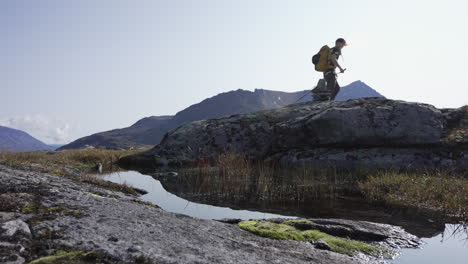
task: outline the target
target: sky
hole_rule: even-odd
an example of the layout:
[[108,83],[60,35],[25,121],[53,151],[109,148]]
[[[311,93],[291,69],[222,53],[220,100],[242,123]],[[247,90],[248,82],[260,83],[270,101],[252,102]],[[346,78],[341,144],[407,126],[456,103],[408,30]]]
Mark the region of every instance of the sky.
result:
[[322,75],[313,69],[310,59],[324,44],[333,45],[338,36],[345,38],[349,44],[343,51],[343,57],[340,62],[348,70],[337,79],[342,86],[357,80],[363,81],[388,98],[428,103],[440,107],[459,107],[468,103],[468,89],[465,70],[468,59],[468,0],[425,1],[394,0],[390,1],[364,0],[343,1],[277,0],[138,0],[82,0],[78,1],[46,0],[2,0],[0,6],[0,124],[23,130],[48,143],[61,144],[97,132],[129,126],[144,117],[155,115],[171,115],[193,104],[220,93],[238,89],[252,90],[259,88],[292,92],[312,88]]

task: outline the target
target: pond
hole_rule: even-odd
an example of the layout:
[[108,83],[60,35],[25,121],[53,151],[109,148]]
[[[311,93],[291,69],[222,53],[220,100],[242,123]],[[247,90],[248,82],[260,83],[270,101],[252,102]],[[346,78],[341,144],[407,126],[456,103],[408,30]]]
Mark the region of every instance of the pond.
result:
[[126,183],[134,187],[142,189],[148,192],[147,194],[141,196],[140,198],[146,201],[150,202],[159,206],[163,209],[167,211],[183,214],[198,218],[207,219],[238,218],[240,219],[267,218],[287,217],[292,218],[295,217],[284,215],[274,214],[245,210],[236,210],[226,207],[221,207],[192,202],[177,196],[165,190],[160,181],[157,180],[150,176],[141,174],[135,171],[128,171],[126,172],[117,172],[103,176],[103,178],[109,181],[117,183]]
[[360,201],[345,199],[330,201],[320,201],[315,204],[287,203],[252,203],[230,204],[218,199],[207,200],[206,197],[189,194],[186,187],[182,193],[169,181],[162,179],[160,181],[151,176],[145,175],[135,171],[126,171],[102,175],[104,179],[118,183],[126,183],[137,188],[147,190],[147,194],[141,196],[141,199],[155,204],[167,211],[183,214],[198,218],[207,219],[237,218],[242,219],[250,219],[254,218],[261,219],[281,217],[293,218],[298,217],[329,217],[378,222],[402,226],[407,231],[423,238],[425,245],[420,249],[403,249],[400,256],[390,262],[395,264],[410,263],[444,263],[463,264],[468,263],[468,244],[466,231],[460,230],[460,225],[434,223],[432,219],[421,217],[413,212],[407,212],[387,211],[383,208],[373,207]]
[[391,263],[400,264],[409,264],[416,263],[433,264],[448,263],[455,264],[468,263],[468,242],[466,233],[459,231],[460,225],[447,224],[445,230],[440,234],[431,238],[427,238],[423,239],[424,244],[421,249],[402,249],[400,256],[395,259],[390,261]]

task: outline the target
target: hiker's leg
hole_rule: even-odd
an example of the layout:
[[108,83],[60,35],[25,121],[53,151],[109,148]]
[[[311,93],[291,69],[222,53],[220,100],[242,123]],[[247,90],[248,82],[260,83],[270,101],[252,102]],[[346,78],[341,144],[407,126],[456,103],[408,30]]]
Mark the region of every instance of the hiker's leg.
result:
[[335,77],[335,85],[333,89],[332,95],[331,96],[331,100],[335,100],[336,97],[340,90],[340,87],[336,79],[336,75]]
[[333,100],[334,99],[334,95],[333,97],[336,87],[337,83],[336,79],[336,75],[334,71],[329,71],[324,74],[325,75],[325,79],[327,83],[327,89],[330,94],[330,96],[329,100]]
[[335,75],[333,71],[328,71],[324,73],[324,79],[326,80],[327,88],[328,91],[333,91],[334,89],[335,84],[336,80]]
[[313,100],[314,101],[318,102],[325,101],[329,100],[329,93],[327,93],[328,88],[326,78],[328,78],[326,74],[326,72],[324,72],[323,75],[323,79],[319,80],[319,81],[316,87],[312,90],[312,94]]

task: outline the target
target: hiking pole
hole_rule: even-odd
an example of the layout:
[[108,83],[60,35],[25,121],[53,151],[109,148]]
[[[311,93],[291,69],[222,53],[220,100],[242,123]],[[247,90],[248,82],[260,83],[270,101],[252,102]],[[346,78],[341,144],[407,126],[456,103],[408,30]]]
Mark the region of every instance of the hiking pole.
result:
[[312,90],[308,90],[305,94],[293,103],[294,104],[298,102],[302,99],[307,95],[312,92]]

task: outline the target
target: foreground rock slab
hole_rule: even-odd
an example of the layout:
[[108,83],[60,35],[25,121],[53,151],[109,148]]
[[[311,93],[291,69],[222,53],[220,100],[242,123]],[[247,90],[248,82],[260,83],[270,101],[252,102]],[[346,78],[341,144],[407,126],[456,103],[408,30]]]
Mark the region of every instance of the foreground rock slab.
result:
[[[156,206],[145,203],[135,197],[57,176],[8,168],[0,165],[0,191],[2,202],[0,217],[0,245],[3,262],[20,263],[52,254],[58,249],[68,251],[96,252],[115,263],[127,263],[139,260],[144,260],[150,263],[341,263],[374,263],[380,260],[358,256],[353,257],[316,248],[309,242],[267,239],[243,230],[234,225],[212,220],[203,220],[164,211]],[[345,223],[354,234],[369,232],[374,235],[386,236],[385,230],[396,230],[384,225],[373,226],[375,230],[367,230],[365,225],[350,221]],[[337,220],[322,220],[331,222],[325,222],[320,226],[344,226]],[[7,204],[5,199],[10,199],[11,204]],[[406,236],[405,232],[399,231]]]

